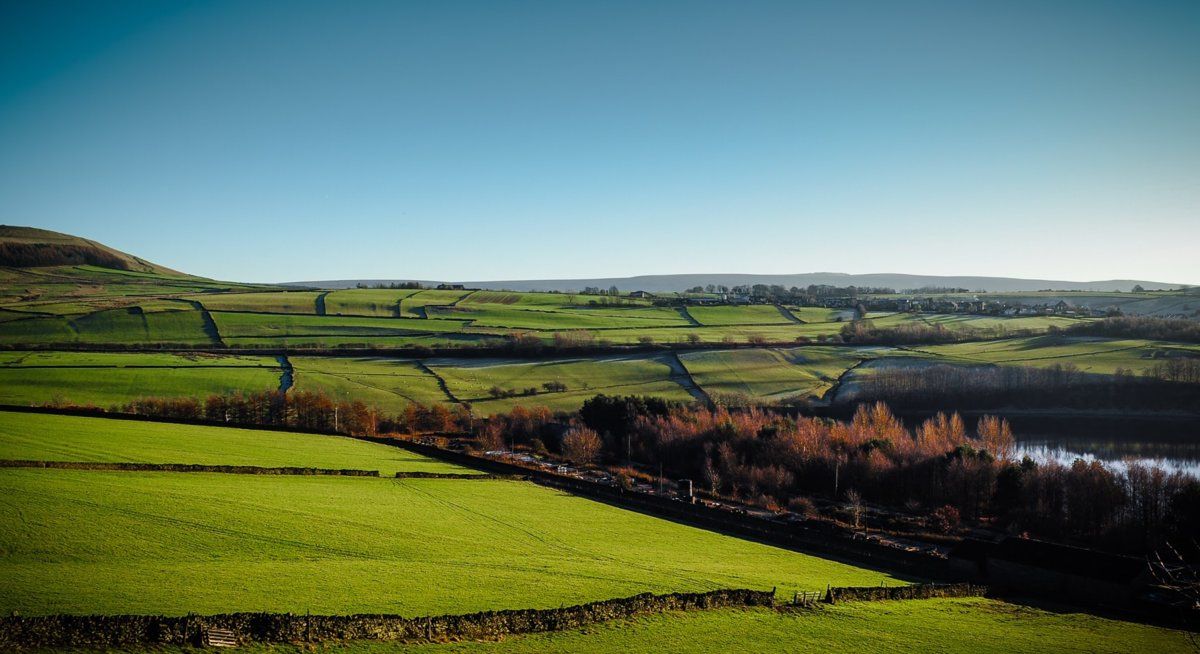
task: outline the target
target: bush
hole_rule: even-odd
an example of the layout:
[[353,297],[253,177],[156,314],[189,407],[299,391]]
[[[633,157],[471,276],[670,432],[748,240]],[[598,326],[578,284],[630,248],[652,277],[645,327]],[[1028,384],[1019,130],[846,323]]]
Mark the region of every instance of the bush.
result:
[[930,516],[930,521],[931,527],[943,533],[949,533],[955,529],[960,524],[960,515],[959,511],[956,507],[949,505],[944,505],[933,512]]
[[794,497],[788,501],[788,510],[794,514],[805,517],[811,517],[816,516],[818,512],[816,507],[812,500],[806,497]]

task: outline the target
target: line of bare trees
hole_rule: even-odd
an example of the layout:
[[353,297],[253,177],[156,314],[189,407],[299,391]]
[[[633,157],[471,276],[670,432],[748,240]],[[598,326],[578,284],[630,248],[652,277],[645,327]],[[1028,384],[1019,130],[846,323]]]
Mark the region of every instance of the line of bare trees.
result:
[[139,398],[117,408],[120,412],[138,415],[234,424],[283,427],[320,431],[333,431],[354,435],[374,436],[381,433],[448,432],[470,431],[474,422],[462,406],[448,407],[440,404],[428,405],[412,402],[397,414],[385,414],[375,407],[362,402],[337,400],[320,391],[264,392],[214,394],[202,400],[194,398]]
[[1063,331],[1070,334],[1102,336],[1120,338],[1141,338],[1146,339],[1200,342],[1200,321],[1180,318],[1163,318],[1144,316],[1119,316],[1106,318],[1096,321],[1084,322],[1073,325]]
[[1135,464],[1119,471],[1098,462],[1075,461],[1070,465],[1013,458],[1013,432],[1004,420],[986,416],[971,428],[956,414],[940,414],[909,430],[883,403],[861,405],[850,421],[791,416],[758,408],[711,408],[648,397],[614,397],[599,395],[587,401],[577,414],[555,414],[544,407],[518,407],[480,422],[463,409],[411,403],[396,415],[387,415],[361,402],[339,402],[320,392],[273,392],[213,395],[204,400],[144,398],[118,408],[132,414],[236,424],[290,427],[364,435],[431,432],[473,434],[482,449],[528,447],[538,453],[559,455],[580,465],[595,462],[661,470],[669,478],[689,478],[706,491],[771,507],[802,506],[809,496],[823,496],[860,506],[863,501],[929,516],[929,526],[947,528],[962,517],[994,523],[1011,530],[1133,551],[1146,551],[1169,537],[1175,543],[1200,542],[1200,482],[1193,476]]

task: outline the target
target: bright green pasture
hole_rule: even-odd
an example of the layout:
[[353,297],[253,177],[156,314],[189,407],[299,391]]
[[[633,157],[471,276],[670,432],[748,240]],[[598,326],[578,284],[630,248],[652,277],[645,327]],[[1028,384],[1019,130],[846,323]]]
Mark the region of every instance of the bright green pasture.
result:
[[[388,476],[398,471],[471,472],[466,469],[415,454],[399,448],[360,441],[341,436],[145,422],[101,418],[21,413],[0,411],[0,459],[21,459],[62,461],[168,463],[314,467],[377,470]],[[210,483],[224,478],[209,478]]]
[[349,289],[330,292],[324,299],[326,315],[348,315],[378,317],[400,317],[399,301],[417,292],[416,290],[394,289]]
[[449,402],[450,398],[441,389],[435,377],[421,368],[416,361],[365,357],[308,357],[294,356],[290,358],[295,372],[294,381],[296,390],[320,391],[339,399],[359,400],[390,413],[397,413],[412,401],[428,404]]
[[[619,355],[591,358],[574,358],[531,361],[514,359],[433,359],[426,362],[444,381],[459,401],[469,402],[477,413],[484,414],[506,410],[516,405],[545,406],[557,410],[575,410],[586,400],[600,393],[611,395],[651,395],[688,402],[693,398],[680,382],[686,382],[671,355]],[[537,395],[492,399],[489,391],[492,387],[519,392],[530,387],[538,389]],[[566,392],[545,392],[541,384],[557,381],[567,385]]]
[[273,292],[208,294],[190,297],[190,299],[199,300],[203,306],[211,311],[237,311],[300,314],[316,314],[317,310],[316,299],[322,293],[318,291],[277,291]]
[[471,291],[433,290],[421,290],[400,300],[400,313],[401,317],[418,318],[424,318],[423,311],[429,306],[449,305],[469,295]]
[[737,325],[667,328],[616,329],[595,332],[596,337],[617,344],[636,344],[643,338],[650,338],[656,343],[670,344],[687,342],[690,335],[698,337],[702,343],[719,343],[723,342],[744,344],[759,338],[769,343],[792,343],[800,339],[814,339],[838,334],[843,327],[842,323],[797,324],[789,322],[785,324],[761,325]]
[[773,324],[788,324],[793,322],[779,311],[775,306],[767,305],[748,305],[744,306],[693,306],[688,308],[688,312],[700,323],[707,326]]
[[319,347],[335,347],[352,351],[357,348],[399,348],[419,346],[434,347],[473,347],[484,341],[494,341],[497,337],[484,334],[462,333],[397,332],[393,334],[365,335],[309,335],[255,336],[222,338],[227,345],[239,347],[283,347],[296,348]]
[[927,315],[921,314],[921,318],[926,322],[933,325],[943,325],[950,329],[958,330],[965,329],[991,330],[1000,332],[1007,331],[1044,331],[1052,327],[1064,328],[1087,321],[1085,319],[1060,316],[1015,316],[1011,317],[952,314],[937,314]]
[[228,312],[213,312],[212,316],[223,338],[272,338],[279,339],[299,337],[327,336],[336,337],[400,336],[426,333],[460,332],[464,323],[456,321],[360,317],[300,315],[290,314],[263,314]]
[[[789,613],[768,609],[729,609],[661,614],[595,625],[581,630],[527,635],[499,641],[409,645],[364,641],[321,646],[318,651],[340,654],[515,654],[585,652],[597,654],[709,654],[715,652],[813,652],[981,654],[1044,653],[1084,654],[1181,653],[1194,651],[1185,632],[1054,609],[1045,610],[991,599],[967,598],[879,602],[848,603]],[[251,651],[296,652],[301,648],[259,646]]]
[[711,395],[736,394],[763,401],[777,401],[799,396],[822,396],[843,372],[862,360],[866,353],[857,353],[853,348],[843,348],[811,346],[785,349],[748,349],[689,352],[679,357],[699,386]]
[[205,332],[202,312],[190,310],[141,312],[135,309],[122,308],[102,311],[75,317],[57,316],[0,322],[0,344],[75,343],[152,344],[159,343],[189,345],[212,345],[215,341]]
[[579,296],[572,294],[512,292],[502,291],[478,290],[468,294],[459,301],[458,305],[522,305],[538,307],[562,307],[577,304]]
[[437,318],[472,321],[472,326],[518,329],[553,330],[580,329],[595,329],[599,330],[628,327],[683,327],[691,324],[677,309],[662,307],[588,307],[560,308],[532,305],[474,304],[450,307],[427,307],[427,316]]
[[380,612],[419,615],[530,607],[553,607],[645,592],[696,591],[724,587],[779,588],[783,595],[835,585],[873,585],[889,579],[887,575],[670,522],[519,481],[428,480],[8,469],[0,472],[0,611],[32,615],[50,613],[214,613],[232,611],[277,611],[327,613]]
[[1072,364],[1084,372],[1111,374],[1119,367],[1141,372],[1161,361],[1163,356],[1175,352],[1184,351],[1200,355],[1200,346],[1186,344],[1135,339],[1112,339],[1092,337],[1039,336],[1032,337],[943,345],[917,346],[910,349],[945,359],[952,363],[983,363],[1043,367],[1059,364]]
[[105,407],[120,405],[140,397],[188,397],[203,398],[213,394],[274,390],[279,388],[281,369],[273,357],[203,355],[43,352],[0,352],[0,403],[25,405],[58,402]]
[[819,307],[801,307],[793,306],[787,308],[791,313],[799,319],[807,323],[814,323],[837,322],[839,317],[845,320],[849,320],[853,318],[854,312],[848,309],[839,309]]

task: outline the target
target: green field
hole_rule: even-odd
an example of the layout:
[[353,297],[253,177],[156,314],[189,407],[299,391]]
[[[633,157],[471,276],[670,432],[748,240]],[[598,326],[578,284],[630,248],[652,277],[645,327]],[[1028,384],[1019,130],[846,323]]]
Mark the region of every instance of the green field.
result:
[[281,369],[273,357],[257,356],[47,352],[42,353],[4,352],[0,354],[0,403],[26,405],[57,402],[104,407],[124,404],[133,399],[144,397],[188,397],[203,398],[213,394],[273,390],[279,388]]
[[0,471],[0,551],[0,611],[32,615],[48,613],[211,613],[231,611],[278,611],[326,613],[384,612],[411,615],[466,612],[502,608],[549,607],[640,593],[743,587],[817,590],[828,585],[877,584],[890,576],[673,523],[518,481],[420,480],[9,469]]
[[[680,654],[707,654],[715,652],[857,652],[876,654],[900,652],[958,654],[995,653],[1127,654],[1131,652],[1181,653],[1194,651],[1186,633],[1051,608],[1047,610],[987,599],[969,598],[843,604],[789,613],[766,609],[731,609],[661,614],[595,625],[582,630],[521,636],[493,642],[406,645],[364,641],[320,646],[320,651],[350,654],[515,654],[585,652],[600,654],[654,654],[665,651]],[[303,648],[256,646],[251,651],[293,652]]]
[[400,317],[400,300],[417,292],[416,290],[390,289],[349,289],[334,291],[327,294],[324,301],[326,315],[366,316],[371,317]]
[[410,401],[425,404],[446,403],[451,401],[437,383],[437,378],[427,372],[414,361],[363,357],[298,357],[290,357],[295,373],[294,380],[296,390],[321,391],[334,398],[360,400],[390,413],[399,413]]
[[693,306],[688,308],[688,312],[699,324],[707,326],[778,324],[791,324],[795,322],[787,317],[774,306],[762,305],[749,305],[747,306]]
[[171,463],[223,465],[288,466],[377,470],[386,475],[401,471],[446,472],[464,473],[470,470],[414,454],[399,448],[365,442],[344,437],[262,430],[141,422],[117,419],[35,414],[0,411],[0,459],[100,462]]
[[216,342],[205,330],[202,313],[194,310],[143,311],[135,307],[105,310],[80,316],[50,316],[0,322],[0,344],[83,343],[142,344],[166,343],[195,346],[211,346]]
[[687,327],[690,323],[678,310],[664,307],[596,307],[532,308],[525,306],[512,306],[500,304],[461,304],[451,307],[426,307],[428,317],[471,321],[472,326],[517,329],[548,330],[591,329],[600,330],[635,327]]
[[283,292],[232,293],[226,294],[209,294],[191,297],[191,299],[200,301],[205,308],[211,311],[242,311],[297,314],[315,314],[317,310],[316,300],[321,293],[317,291],[289,291]]
[[223,338],[230,339],[245,338],[268,339],[301,339],[324,336],[337,337],[405,336],[432,333],[458,332],[462,330],[464,324],[459,321],[360,317],[319,316],[313,315],[241,313],[237,312],[214,312],[212,316]]
[[[552,409],[575,410],[587,399],[601,393],[612,395],[651,395],[683,401],[694,399],[685,387],[686,379],[672,355],[612,355],[592,358],[565,358],[531,361],[512,359],[431,359],[425,363],[444,380],[452,394],[461,401],[470,403],[477,414],[487,414],[506,410],[518,404],[546,406]],[[494,387],[508,391],[522,391],[528,388],[537,388],[537,395],[493,399],[488,391]],[[559,382],[568,386],[564,392],[543,392],[542,383]]]
[[431,306],[446,306],[454,303],[470,294],[470,291],[428,290],[422,290],[401,299],[399,304],[401,317],[425,318],[427,308]]
[[982,342],[912,347],[913,351],[943,359],[950,363],[987,363],[1041,367],[1070,364],[1085,372],[1113,375],[1117,368],[1129,369],[1140,373],[1160,362],[1168,355],[1183,353],[1200,356],[1200,346],[1186,344],[1135,339],[1112,339],[1092,337],[1040,336]]
[[829,347],[810,346],[784,349],[710,350],[681,354],[680,359],[697,383],[712,396],[735,394],[766,402],[785,400],[793,397],[822,396],[843,372],[871,355],[873,351],[867,348]]

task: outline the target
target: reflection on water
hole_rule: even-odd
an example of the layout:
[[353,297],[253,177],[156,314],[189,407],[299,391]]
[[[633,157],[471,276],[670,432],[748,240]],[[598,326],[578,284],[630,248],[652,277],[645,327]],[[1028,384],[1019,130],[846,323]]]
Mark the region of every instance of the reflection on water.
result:
[[1156,465],[1168,470],[1176,470],[1200,476],[1200,420],[1152,420],[1125,418],[1011,418],[1017,442],[1017,456],[1028,456],[1037,461],[1056,460],[1068,465],[1076,459],[1099,460],[1119,469],[1133,463]]

